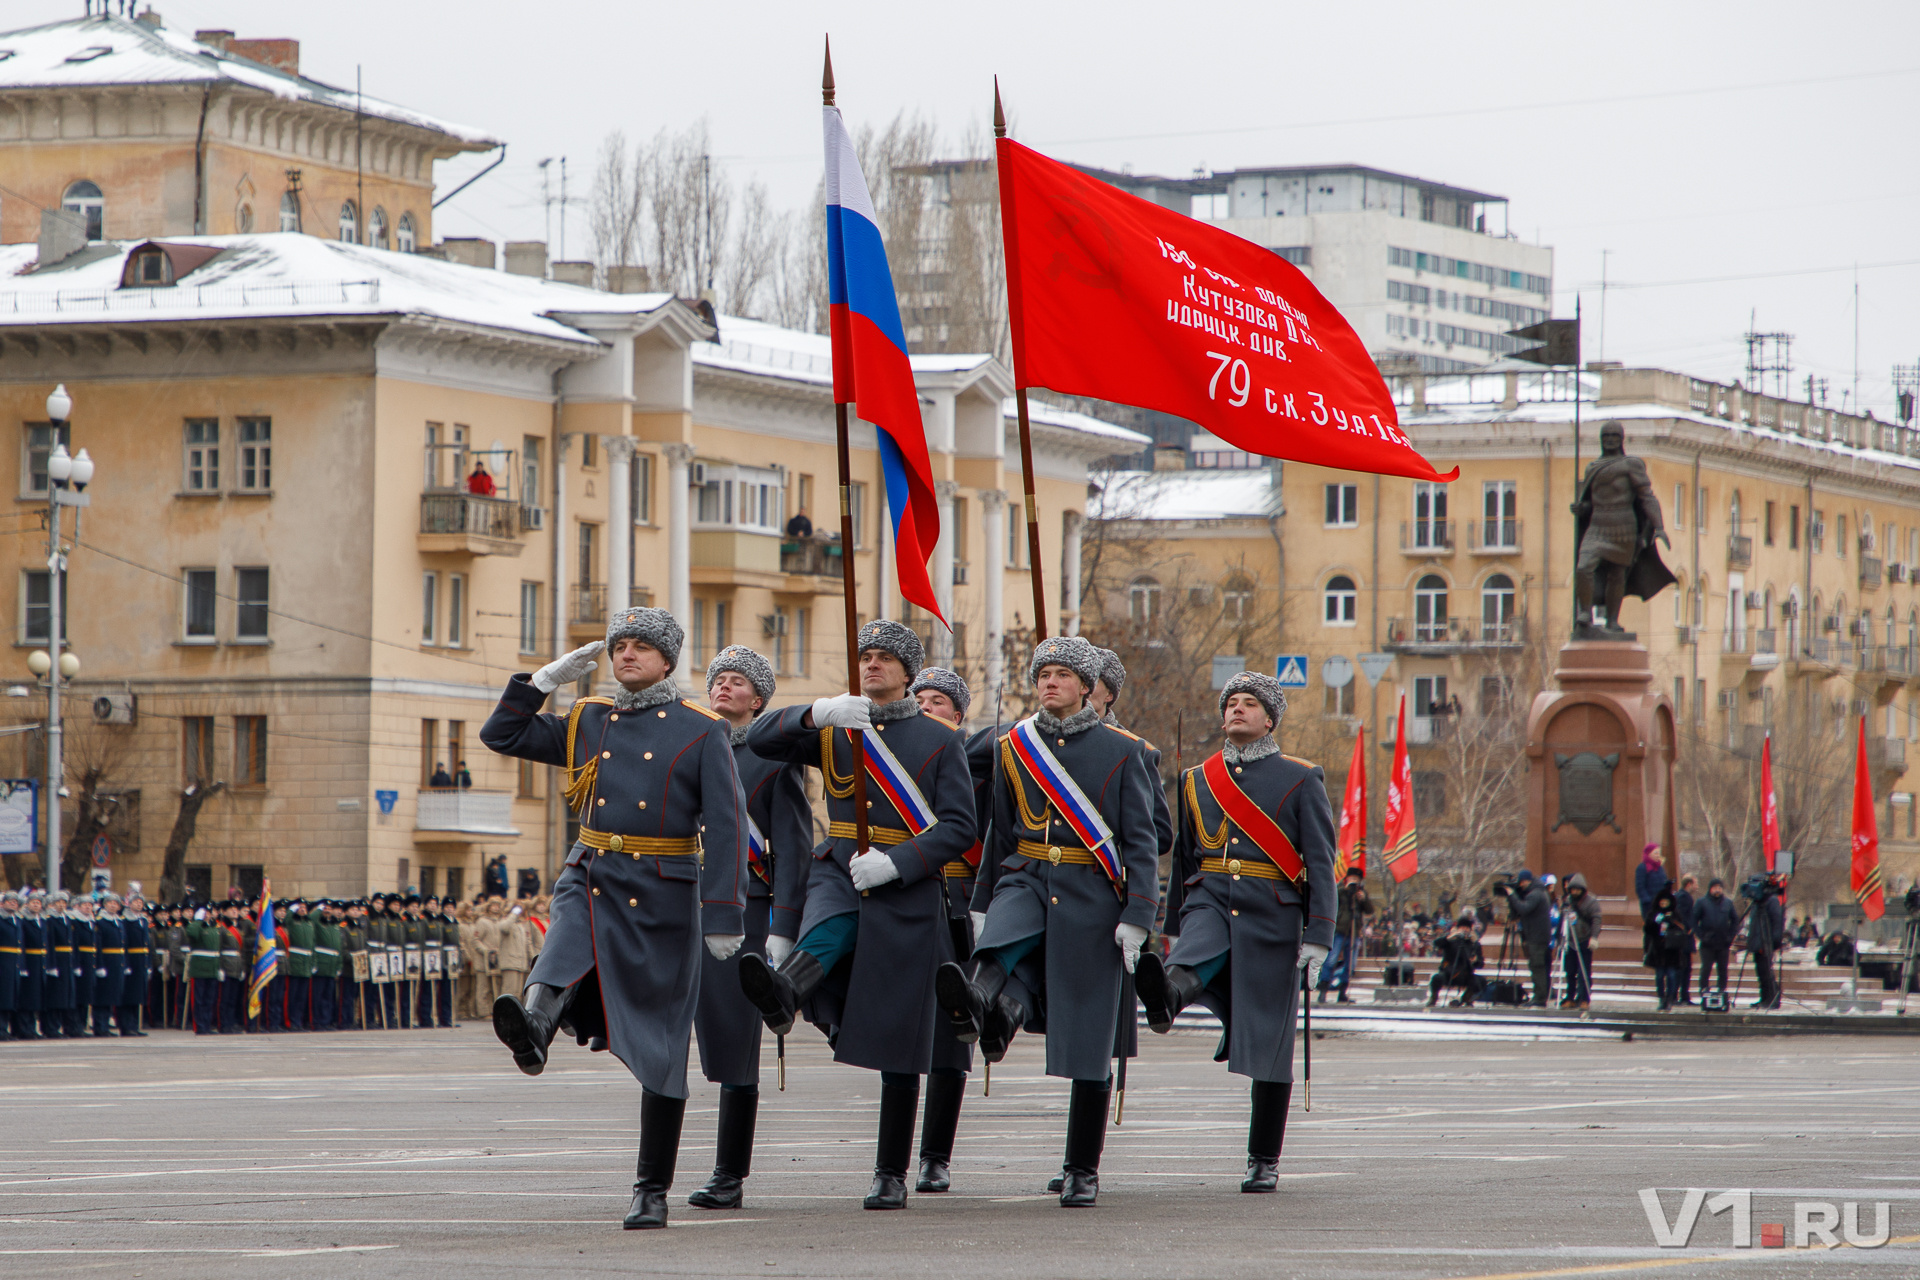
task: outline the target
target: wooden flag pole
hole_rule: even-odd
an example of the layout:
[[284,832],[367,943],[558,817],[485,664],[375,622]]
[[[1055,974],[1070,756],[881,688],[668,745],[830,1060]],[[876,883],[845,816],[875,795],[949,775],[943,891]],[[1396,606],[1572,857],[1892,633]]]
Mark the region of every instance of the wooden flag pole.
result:
[[[1048,630],[1029,411],[1020,344],[1014,342],[1015,394],[1022,469],[1030,578],[1033,600],[1035,645],[1047,638]],[[994,137],[998,139],[1006,138],[1007,128],[996,75],[994,87]],[[1011,260],[1013,240],[1007,223],[1011,207],[1006,192],[1002,189],[1003,243],[1008,246],[1010,276],[1015,268]],[[1019,329],[1018,294],[1010,292],[1010,321],[1016,334]]]

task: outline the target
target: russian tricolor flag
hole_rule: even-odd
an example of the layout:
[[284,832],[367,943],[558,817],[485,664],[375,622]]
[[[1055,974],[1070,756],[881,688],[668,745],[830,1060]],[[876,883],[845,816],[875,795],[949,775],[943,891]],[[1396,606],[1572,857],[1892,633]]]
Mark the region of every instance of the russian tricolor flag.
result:
[[945,621],[927,573],[927,563],[940,534],[940,517],[919,403],[890,271],[870,194],[859,166],[856,150],[837,107],[823,108],[833,382],[835,401],[856,403],[859,416],[877,427],[888,511],[894,530],[897,577],[901,596]]

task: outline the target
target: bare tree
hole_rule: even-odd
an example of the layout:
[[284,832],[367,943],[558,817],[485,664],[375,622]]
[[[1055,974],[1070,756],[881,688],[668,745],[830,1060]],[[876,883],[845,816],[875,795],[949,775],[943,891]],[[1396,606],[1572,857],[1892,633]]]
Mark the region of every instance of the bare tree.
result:
[[184,871],[186,856],[196,832],[199,813],[207,801],[227,788],[227,782],[195,780],[182,789],[177,814],[165,848],[160,885],[160,901],[177,902],[185,895]]
[[645,207],[645,148],[630,149],[624,131],[615,130],[603,138],[589,197],[589,222],[594,248],[594,260],[603,271],[639,263],[639,241]]
[[647,209],[645,230],[649,243],[649,263],[658,286],[683,297],[698,297],[716,282],[719,256],[727,242],[734,190],[723,169],[714,164],[708,127],[704,119],[677,134],[660,133],[647,148],[642,179]]
[[71,892],[85,891],[90,883],[92,843],[110,826],[120,802],[112,793],[129,750],[126,732],[77,720],[65,735],[65,778],[72,797],[62,811],[69,824],[63,835],[60,886]]

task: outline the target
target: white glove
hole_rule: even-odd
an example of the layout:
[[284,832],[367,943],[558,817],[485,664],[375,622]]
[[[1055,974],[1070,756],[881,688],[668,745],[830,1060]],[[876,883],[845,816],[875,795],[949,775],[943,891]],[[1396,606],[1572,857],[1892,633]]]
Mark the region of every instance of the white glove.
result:
[[532,683],[542,694],[549,694],[562,685],[575,682],[597,669],[599,655],[606,647],[604,641],[594,641],[571,652],[538,670],[532,677]]
[[982,912],[974,912],[970,911],[969,915],[973,930],[973,936],[976,942],[984,933],[987,923],[987,914]]
[[767,959],[773,968],[778,969],[791,954],[796,946],[795,940],[777,935],[769,935],[766,945]]
[[204,922],[207,917],[207,912],[205,908],[201,908],[196,910],[192,918],[196,922]]
[[1312,986],[1317,982],[1319,971],[1329,955],[1330,949],[1324,945],[1303,943],[1299,949],[1298,967],[1307,973],[1308,986]]
[[899,878],[899,870],[891,858],[881,851],[870,850],[851,858],[849,865],[850,874],[856,888],[863,892],[890,882]]
[[1124,923],[1116,925],[1115,942],[1122,952],[1124,967],[1129,974],[1134,972],[1144,943],[1148,935],[1148,930],[1141,926]]
[[709,952],[716,960],[723,961],[730,959],[738,952],[743,944],[745,935],[706,934],[704,939]]
[[811,714],[816,728],[868,729],[872,727],[870,698],[852,693],[817,699],[811,706]]

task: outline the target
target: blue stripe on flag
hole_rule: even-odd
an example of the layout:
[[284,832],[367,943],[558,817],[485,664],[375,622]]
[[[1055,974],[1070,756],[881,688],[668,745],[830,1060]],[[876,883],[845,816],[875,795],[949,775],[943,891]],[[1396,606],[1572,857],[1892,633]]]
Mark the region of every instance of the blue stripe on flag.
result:
[[[855,211],[831,204],[827,209],[828,221],[830,276],[830,305],[846,304],[854,312],[865,316],[904,354],[908,351],[882,236],[878,228]],[[836,282],[833,277],[836,264],[844,275]],[[836,283],[841,287],[839,292],[833,291]]]

